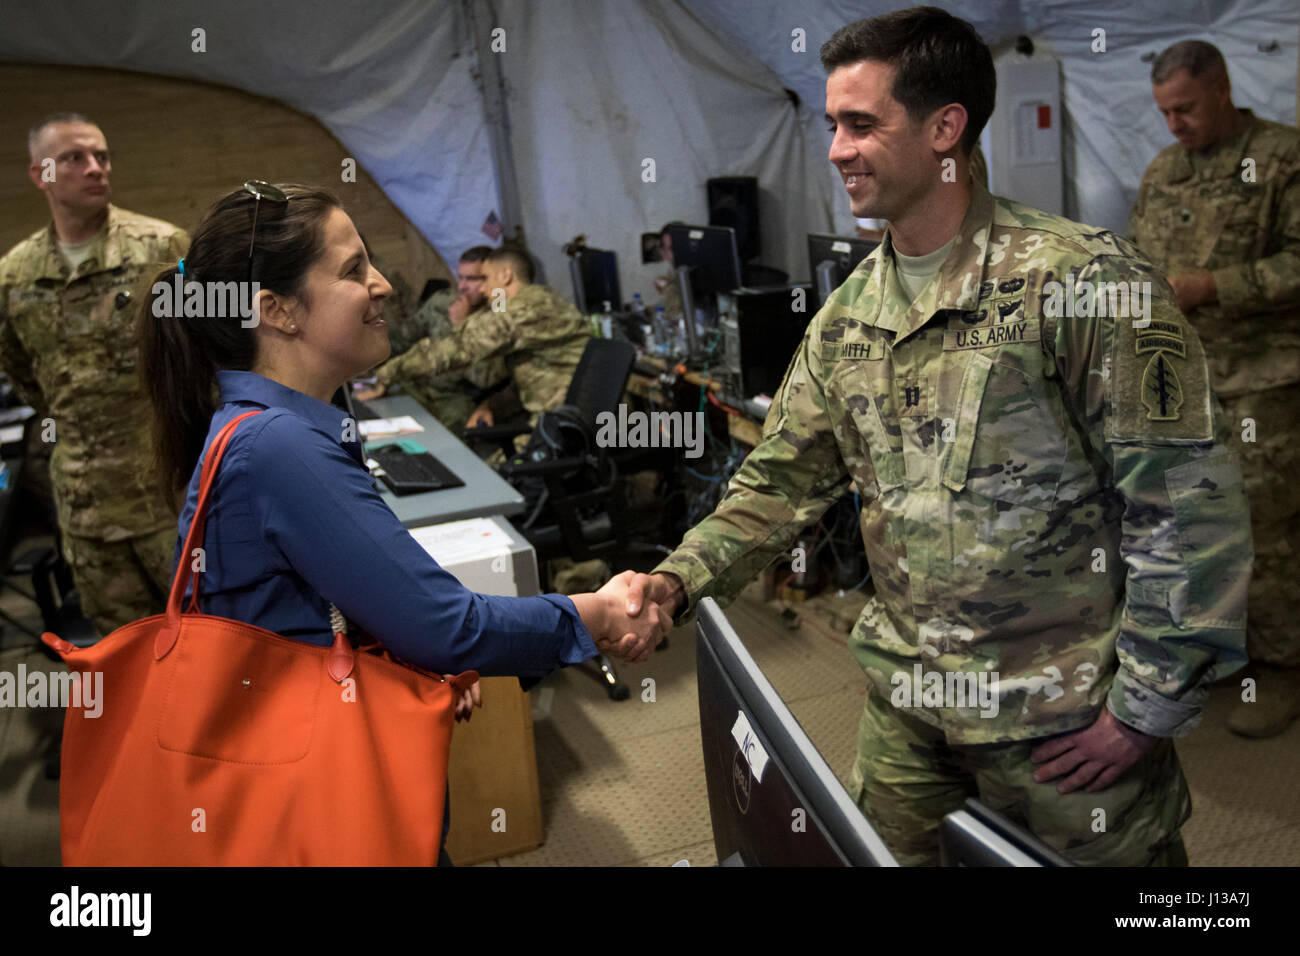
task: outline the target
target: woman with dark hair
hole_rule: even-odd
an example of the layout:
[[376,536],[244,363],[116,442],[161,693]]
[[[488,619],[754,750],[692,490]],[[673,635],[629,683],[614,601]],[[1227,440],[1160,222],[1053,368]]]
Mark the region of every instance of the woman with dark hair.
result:
[[[218,200],[198,225],[186,259],[158,274],[140,312],[141,374],[154,408],[156,441],[166,488],[186,495],[178,529],[183,542],[196,506],[201,460],[209,441],[227,422],[249,410],[265,409],[238,425],[224,455],[211,496],[203,546],[202,612],[255,624],[284,636],[324,647],[333,643],[330,604],[406,663],[434,672],[535,677],[604,652],[643,661],[672,624],[658,607],[628,619],[624,595],[630,572],[595,593],[512,598],[473,594],[436,563],[410,535],[372,487],[354,425],[329,399],[350,378],[384,361],[390,349],[382,311],[391,286],[371,264],[364,243],[337,199],[326,191],[298,185],[251,184]],[[188,299],[190,282],[196,291],[248,290],[239,299],[253,305],[249,316],[211,307],[221,296]],[[458,715],[477,703],[477,685],[458,702]]]

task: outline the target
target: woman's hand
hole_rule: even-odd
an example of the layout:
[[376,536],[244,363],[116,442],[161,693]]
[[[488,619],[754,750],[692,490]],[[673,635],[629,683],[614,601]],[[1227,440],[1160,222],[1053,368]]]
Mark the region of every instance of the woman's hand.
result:
[[[481,698],[480,683],[477,679],[469,688],[459,694],[456,700],[455,713],[455,721],[468,721],[472,715],[473,707],[482,707]],[[456,675],[446,674],[443,678],[449,681]]]
[[600,651],[634,663],[645,662],[653,650],[672,629],[672,619],[665,609],[652,600],[647,600],[636,615],[629,615],[627,591],[635,573],[629,570],[613,577],[596,593],[570,596]]

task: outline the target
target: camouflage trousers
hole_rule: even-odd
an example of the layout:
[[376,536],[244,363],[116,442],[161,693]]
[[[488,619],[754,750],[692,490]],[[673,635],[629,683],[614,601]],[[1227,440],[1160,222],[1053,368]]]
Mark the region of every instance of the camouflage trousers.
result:
[[168,527],[152,533],[114,542],[65,534],[62,540],[63,553],[71,569],[75,585],[80,595],[83,614],[92,621],[102,636],[131,622],[163,611],[173,575],[177,533],[175,527]]
[[[459,374],[422,377],[416,380],[403,380],[401,384],[404,391],[412,397],[442,425],[458,436],[464,431],[467,421],[478,405],[474,397],[479,391],[477,384]],[[492,396],[487,403],[498,423],[503,423],[511,416],[523,411],[512,388]],[[478,373],[479,366],[473,366],[470,373]]]
[[412,397],[441,424],[454,434],[459,435],[464,431],[466,423],[476,406],[471,386],[459,377],[439,376],[423,378],[417,382],[402,382],[403,390]]
[[[1234,431],[1232,445],[1241,457],[1245,489],[1250,505],[1255,557],[1248,593],[1247,649],[1250,660],[1285,667],[1300,667],[1300,576],[1297,572],[1300,554],[1300,430],[1300,384],[1237,396],[1222,401],[1227,418]],[[1247,418],[1254,422],[1254,441],[1243,440],[1250,435],[1242,423]]]
[[937,866],[939,862],[939,823],[946,814],[961,808],[966,797],[973,797],[1027,830],[1077,865],[1130,866],[1186,866],[1187,858],[1179,831],[1191,812],[1190,795],[1171,740],[1162,740],[1108,788],[1096,793],[1057,794],[1056,783],[1036,783],[1030,752],[1045,739],[986,745],[949,745],[940,730],[894,708],[888,701],[869,689],[858,736],[858,756],[851,777],[850,794],[901,864],[909,866]]
[[598,591],[612,576],[609,566],[605,561],[598,559],[576,562],[566,556],[550,560],[551,592],[568,595]]

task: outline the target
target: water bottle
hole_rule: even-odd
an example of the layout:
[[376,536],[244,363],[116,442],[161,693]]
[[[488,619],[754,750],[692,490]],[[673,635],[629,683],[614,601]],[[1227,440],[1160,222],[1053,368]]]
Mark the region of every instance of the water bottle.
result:
[[645,313],[645,309],[641,294],[639,293],[634,293],[632,306],[632,310],[635,315],[639,317],[644,317]]
[[664,355],[671,347],[671,334],[664,307],[659,305],[656,309],[653,323],[654,331],[654,338],[658,346],[659,353]]

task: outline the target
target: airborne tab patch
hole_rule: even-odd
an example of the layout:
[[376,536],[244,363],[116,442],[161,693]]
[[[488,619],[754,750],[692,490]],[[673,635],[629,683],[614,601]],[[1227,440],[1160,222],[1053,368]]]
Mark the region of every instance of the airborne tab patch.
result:
[[1185,335],[1183,327],[1177,323],[1152,320],[1144,327],[1135,327],[1136,338],[1135,347],[1136,354],[1141,355],[1159,351],[1165,351],[1186,359]]
[[1178,339],[1154,335],[1136,337],[1136,354],[1140,355],[1158,351],[1164,351],[1169,352],[1181,358],[1186,358],[1185,345],[1182,339]]

